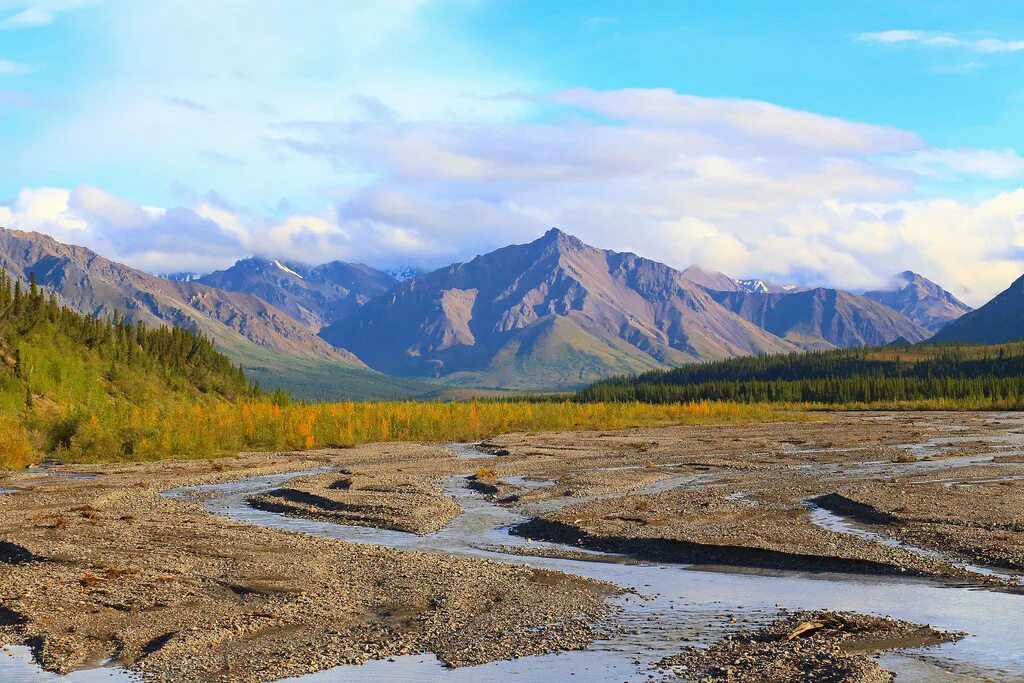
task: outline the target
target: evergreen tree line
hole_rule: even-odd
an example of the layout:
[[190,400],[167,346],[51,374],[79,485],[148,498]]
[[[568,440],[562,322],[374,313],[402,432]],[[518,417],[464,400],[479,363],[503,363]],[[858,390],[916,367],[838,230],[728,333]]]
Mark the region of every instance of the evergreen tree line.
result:
[[37,284],[34,272],[27,287],[0,269],[0,372],[6,367],[27,384],[31,369],[25,366],[19,347],[28,336],[44,333],[47,340],[66,340],[72,348],[83,346],[99,355],[108,366],[108,380],[125,373],[159,373],[173,385],[185,382],[204,392],[215,392],[230,398],[258,393],[247,380],[242,369],[217,350],[212,341],[198,332],[178,327],[149,327],[140,322],[133,324],[116,312],[108,319],[84,315],[59,303],[55,293],[47,293]]
[[999,347],[965,346],[940,346],[886,349],[852,349],[738,358],[603,380],[580,391],[576,399],[583,401],[637,401],[653,403],[703,401],[770,402],[842,404],[938,400],[943,399],[979,403],[1017,404],[1024,395],[1024,345],[1012,344]]

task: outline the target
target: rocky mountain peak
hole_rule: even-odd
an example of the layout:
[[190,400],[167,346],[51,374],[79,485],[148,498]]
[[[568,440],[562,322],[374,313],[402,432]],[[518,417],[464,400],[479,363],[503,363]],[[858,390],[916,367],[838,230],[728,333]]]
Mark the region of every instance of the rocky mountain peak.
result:
[[403,283],[320,333],[327,340],[345,348],[358,347],[357,353],[379,371],[410,376],[438,375],[488,386],[545,387],[574,387],[600,376],[630,372],[703,359],[792,350],[797,347],[776,338],[715,303],[705,291],[668,266],[636,255],[597,249],[555,227],[531,243],[508,246]]
[[934,333],[940,330],[951,322],[958,319],[972,309],[935,282],[911,270],[906,270],[892,277],[889,285],[886,289],[866,292],[865,296],[903,313],[912,320]]
[[578,238],[556,227],[552,227],[540,238],[533,243],[553,246],[559,250],[573,250],[594,249]]

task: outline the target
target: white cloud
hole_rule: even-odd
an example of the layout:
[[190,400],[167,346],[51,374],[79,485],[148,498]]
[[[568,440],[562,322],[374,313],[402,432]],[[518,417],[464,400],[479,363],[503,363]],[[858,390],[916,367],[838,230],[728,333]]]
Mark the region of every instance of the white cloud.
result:
[[855,36],[859,41],[886,44],[914,44],[927,47],[944,48],[957,48],[987,54],[1024,51],[1024,40],[1006,40],[989,37],[967,38],[948,33],[916,30],[885,30],[887,31],[862,33]]
[[[119,168],[132,167],[136,187],[146,187],[156,194],[177,180],[203,193],[212,190],[231,191],[233,201],[257,207],[284,200],[313,206],[323,184],[363,181],[357,177],[340,178],[318,160],[265,143],[275,124],[285,121],[319,121],[347,117],[359,120],[506,120],[533,106],[528,102],[500,97],[509,91],[536,90],[540,84],[492,58],[486,47],[469,44],[441,14],[463,11],[451,6],[424,11],[427,0],[362,3],[319,0],[297,3],[222,0],[190,3],[186,12],[173,2],[99,4],[90,19],[90,38],[103,45],[93,70],[112,74],[110,78],[94,79],[61,93],[61,115],[41,120],[31,140],[4,151],[9,163],[31,177],[70,176],[96,184],[114,185]],[[82,169],[97,169],[81,178]]]
[[365,261],[382,266],[403,263],[445,264],[506,243],[531,240],[551,225],[558,225],[597,246],[633,251],[680,268],[694,262],[735,275],[757,275],[780,280],[866,289],[886,282],[892,273],[908,269],[923,272],[977,306],[1004,288],[1024,271],[1024,190],[1003,193],[974,204],[945,199],[875,202],[830,200],[796,202],[783,211],[758,216],[755,202],[749,211],[712,218],[707,205],[689,205],[689,197],[662,196],[659,203],[628,202],[617,196],[601,197],[600,190],[558,201],[559,187],[549,194],[533,192],[519,202],[469,204],[432,198],[416,201],[392,191],[391,196],[354,196],[337,207],[279,217],[246,214],[204,199],[193,206],[165,208],[137,206],[95,188],[81,187],[71,191],[53,188],[25,189],[8,205],[0,205],[0,225],[45,232],[61,240],[90,247],[105,255],[154,272],[212,270],[254,253],[313,263],[334,258]]
[[1024,172],[1024,162],[1014,150],[933,149],[913,133],[792,110],[761,102],[690,97],[664,90],[570,91],[521,98],[543,111],[543,118],[415,118],[371,100],[351,117],[295,121],[267,127],[266,137],[283,156],[321,168],[321,176],[343,179],[321,193],[319,204],[286,205],[267,201],[263,210],[240,209],[217,197],[183,194],[178,206],[140,206],[95,187],[25,190],[7,206],[0,205],[0,223],[47,232],[153,271],[208,270],[256,253],[297,261],[355,260],[383,266],[408,263],[436,267],[508,244],[530,241],[554,224],[600,247],[634,251],[681,268],[696,262],[736,275],[857,288],[884,284],[894,272],[911,269],[928,275],[978,305],[1024,272],[1024,190],[1001,193],[977,202],[914,198],[918,183],[938,178],[1014,180]]
[[1013,149],[991,150],[964,148],[962,149],[933,149],[923,150],[893,160],[893,165],[910,170],[925,176],[974,176],[991,179],[1024,179],[1024,158]]
[[938,73],[953,74],[967,74],[977,71],[985,66],[985,65],[977,61],[972,61],[950,65],[940,65],[932,67],[931,71]]
[[865,153],[918,147],[923,144],[917,136],[909,132],[883,126],[863,124],[803,111],[794,110],[761,101],[729,98],[712,98],[683,95],[668,89],[630,89],[601,91],[578,88],[555,93],[549,97],[554,102],[623,121],[661,126],[726,140],[758,143],[763,147],[785,146],[789,151],[810,151],[822,153]]
[[25,230],[45,232],[61,240],[75,240],[90,239],[91,233],[88,221],[69,208],[70,191],[62,188],[25,188],[9,205],[0,205],[0,224]]
[[83,185],[74,189],[69,195],[66,201],[67,208],[88,219],[93,223],[121,230],[128,230],[141,226],[156,217],[154,212],[120,199],[101,189],[91,186]]

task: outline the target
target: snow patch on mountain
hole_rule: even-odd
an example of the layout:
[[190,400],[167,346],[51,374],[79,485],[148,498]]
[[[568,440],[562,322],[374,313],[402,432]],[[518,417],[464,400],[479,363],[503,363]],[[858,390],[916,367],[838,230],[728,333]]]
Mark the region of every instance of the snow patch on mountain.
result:
[[284,265],[278,260],[272,260],[272,264],[276,266],[279,269],[300,279],[304,279],[302,275]]
[[389,275],[400,281],[404,281],[425,273],[425,270],[412,266],[398,266],[384,271]]

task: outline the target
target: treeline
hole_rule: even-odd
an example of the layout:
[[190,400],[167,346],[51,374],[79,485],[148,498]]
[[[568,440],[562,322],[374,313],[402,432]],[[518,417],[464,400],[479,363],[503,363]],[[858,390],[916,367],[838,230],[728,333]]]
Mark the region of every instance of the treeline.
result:
[[35,369],[30,349],[24,347],[29,338],[45,347],[62,346],[71,354],[77,346],[92,352],[107,363],[107,380],[114,380],[120,375],[135,372],[157,372],[174,385],[188,385],[202,392],[213,392],[231,398],[255,393],[242,370],[216,349],[212,341],[194,331],[177,327],[149,328],[142,323],[132,324],[116,312],[108,319],[86,316],[60,304],[53,293],[47,294],[37,284],[33,272],[27,290],[5,272],[0,271],[0,353],[4,362],[17,378],[30,390]]
[[582,401],[638,401],[652,403],[704,401],[843,404],[870,404],[951,400],[973,405],[1017,406],[1024,395],[1024,345],[1011,344],[998,347],[966,346],[942,346],[839,350],[739,358],[607,379],[585,388],[576,395]]
[[191,408],[200,416],[219,404],[237,403],[238,399],[261,396],[258,389],[250,384],[242,370],[217,350],[211,340],[196,332],[180,328],[153,328],[129,322],[116,313],[107,319],[83,315],[63,305],[37,285],[33,276],[27,285],[0,271],[0,467],[20,467],[47,457],[80,457],[133,458],[152,448],[153,439],[162,432],[181,429],[181,424],[145,424],[140,416],[153,414],[157,408]]

